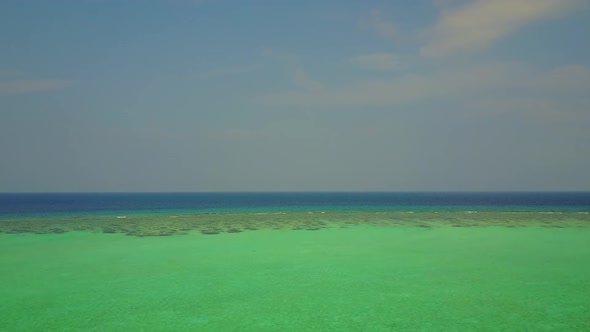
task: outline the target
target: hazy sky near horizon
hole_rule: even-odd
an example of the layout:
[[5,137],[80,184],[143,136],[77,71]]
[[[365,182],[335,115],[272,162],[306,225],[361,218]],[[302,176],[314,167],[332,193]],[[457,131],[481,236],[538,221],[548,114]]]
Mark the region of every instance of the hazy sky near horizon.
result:
[[393,190],[590,190],[590,3],[585,0],[263,1],[182,0],[2,0],[0,8],[0,192],[71,191],[188,191]]

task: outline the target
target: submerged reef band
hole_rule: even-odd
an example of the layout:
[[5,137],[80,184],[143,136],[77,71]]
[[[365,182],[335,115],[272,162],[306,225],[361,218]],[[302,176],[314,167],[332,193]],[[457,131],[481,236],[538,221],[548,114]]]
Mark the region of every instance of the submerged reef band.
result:
[[572,227],[590,227],[590,214],[582,212],[560,213],[528,212],[469,212],[418,212],[414,213],[402,212],[377,212],[275,213],[244,213],[168,215],[131,215],[126,217],[107,215],[59,217],[17,218],[0,220],[0,233],[15,234],[19,233],[54,234],[76,231],[84,231],[104,233],[118,233],[134,236],[166,236],[187,234],[194,232],[209,235],[268,229],[283,230],[318,230],[326,228],[343,228],[356,226],[405,227],[420,227],[424,228],[437,227],[549,227],[557,228]]

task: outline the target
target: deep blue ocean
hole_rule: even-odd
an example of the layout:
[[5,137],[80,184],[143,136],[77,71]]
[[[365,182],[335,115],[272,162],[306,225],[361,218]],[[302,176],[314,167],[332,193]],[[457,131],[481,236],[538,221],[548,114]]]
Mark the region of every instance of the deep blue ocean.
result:
[[200,213],[252,212],[271,211],[465,211],[541,211],[586,212],[590,211],[590,192],[394,192],[271,192],[267,193],[0,193],[0,217],[7,217],[37,215],[85,214],[105,214]]

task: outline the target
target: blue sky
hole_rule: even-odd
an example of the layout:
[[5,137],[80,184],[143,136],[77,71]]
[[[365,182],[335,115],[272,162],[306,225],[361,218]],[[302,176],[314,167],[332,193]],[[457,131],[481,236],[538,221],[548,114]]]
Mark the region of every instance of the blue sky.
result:
[[395,191],[466,190],[590,190],[590,38],[590,4],[581,0],[284,1],[161,0],[3,0],[0,7],[0,192],[61,191],[291,191],[390,190]]

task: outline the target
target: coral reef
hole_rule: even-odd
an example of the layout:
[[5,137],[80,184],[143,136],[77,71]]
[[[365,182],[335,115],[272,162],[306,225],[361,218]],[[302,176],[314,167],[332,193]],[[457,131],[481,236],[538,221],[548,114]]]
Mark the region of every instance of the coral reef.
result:
[[210,235],[269,229],[280,230],[306,230],[315,231],[327,228],[342,228],[364,226],[387,227],[418,227],[427,229],[433,227],[549,227],[554,228],[577,227],[590,227],[590,215],[583,213],[499,212],[481,212],[477,213],[457,212],[328,212],[320,214],[314,213],[293,212],[289,213],[239,213],[191,214],[170,216],[162,214],[130,215],[123,219],[112,215],[44,217],[24,217],[8,219],[0,219],[0,233],[14,234],[19,233],[54,234],[76,231],[86,231],[113,234],[119,233],[131,236],[168,236],[195,233]]

